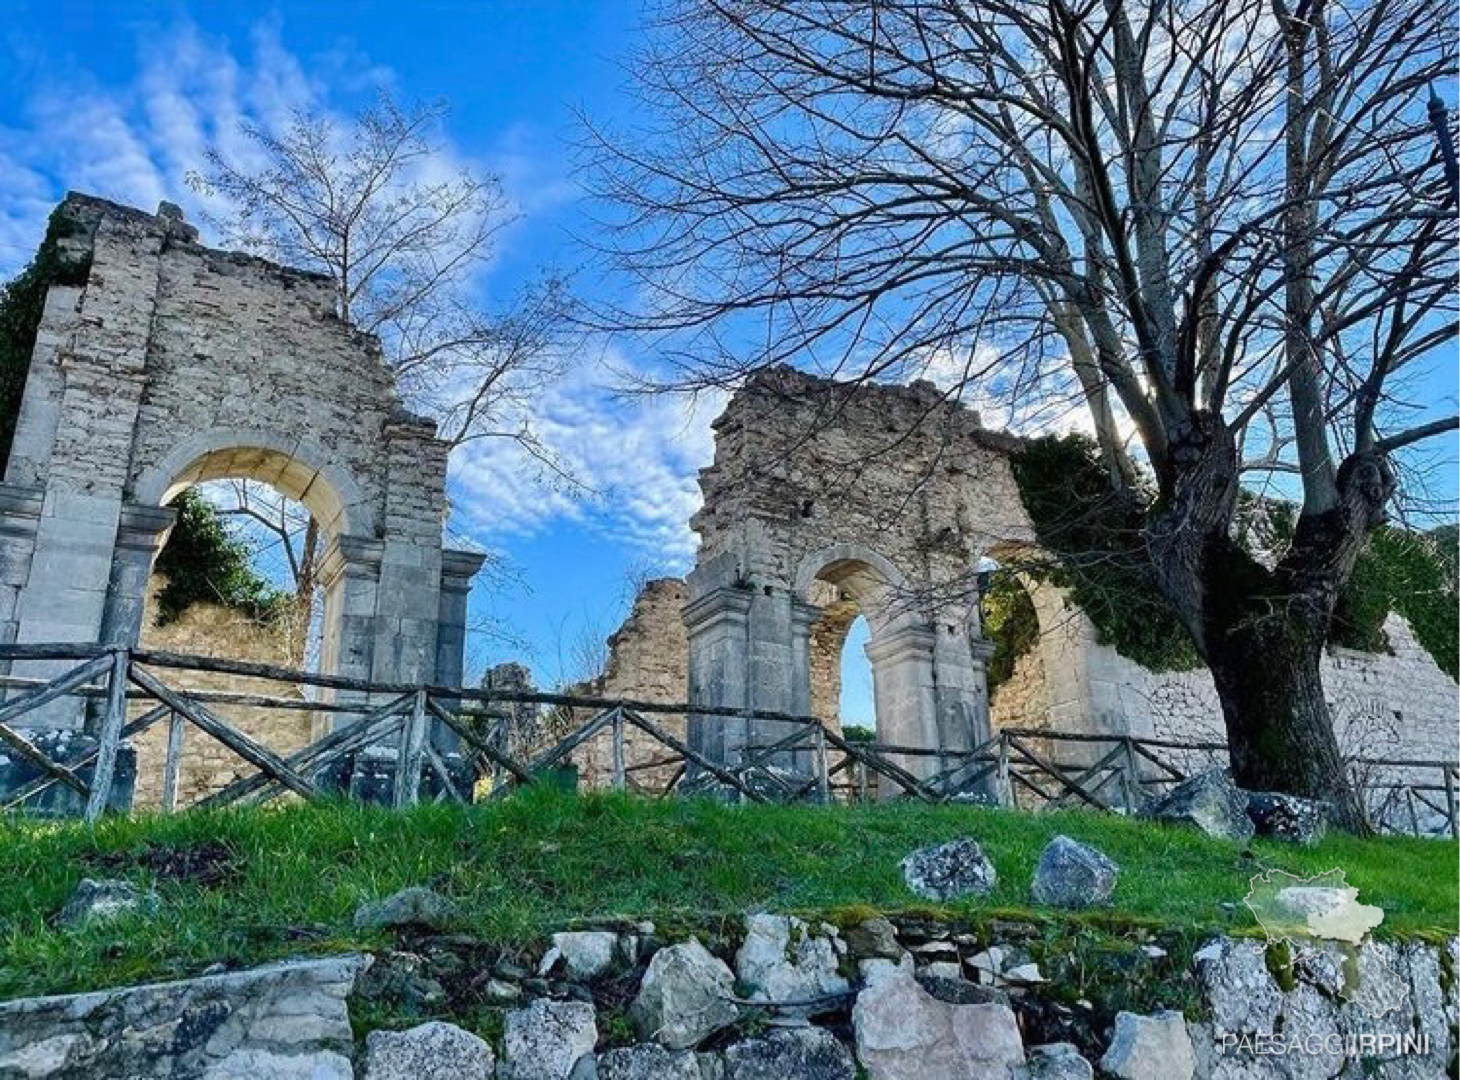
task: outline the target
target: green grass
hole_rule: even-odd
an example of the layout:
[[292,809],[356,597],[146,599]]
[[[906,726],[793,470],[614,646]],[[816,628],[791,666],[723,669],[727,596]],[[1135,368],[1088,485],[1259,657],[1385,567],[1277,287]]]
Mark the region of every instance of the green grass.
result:
[[[217,961],[237,966],[282,956],[384,946],[389,938],[355,931],[350,920],[357,904],[412,884],[429,884],[460,902],[463,932],[503,945],[528,945],[576,920],[648,917],[666,926],[703,925],[755,908],[848,915],[848,909],[909,910],[920,904],[901,882],[898,860],[916,847],[966,834],[979,839],[999,871],[999,887],[983,901],[948,906],[946,913],[975,922],[1003,915],[1049,921],[1050,932],[1133,926],[1256,934],[1256,923],[1241,902],[1251,874],[1268,866],[1308,874],[1342,867],[1364,901],[1387,910],[1380,936],[1455,933],[1457,922],[1457,846],[1440,840],[1332,838],[1309,849],[1259,842],[1246,849],[1179,828],[1079,812],[1031,815],[971,807],[730,807],[699,800],[654,802],[609,795],[578,797],[536,789],[499,802],[476,806],[424,806],[408,812],[332,803],[104,821],[100,826],[15,820],[0,823],[0,997],[68,991],[191,974]],[[1113,908],[1083,918],[1032,908],[1026,894],[1036,857],[1048,839],[1061,832],[1099,846],[1123,867]],[[57,912],[82,876],[120,876],[156,886],[163,902],[159,915],[71,933],[55,927]],[[228,857],[230,872],[210,883],[158,870],[160,855],[204,845]]]

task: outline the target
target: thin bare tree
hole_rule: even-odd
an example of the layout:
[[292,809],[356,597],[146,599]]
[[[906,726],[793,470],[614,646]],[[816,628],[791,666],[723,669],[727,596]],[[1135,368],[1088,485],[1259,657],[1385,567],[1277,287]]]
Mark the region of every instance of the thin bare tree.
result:
[[[901,380],[935,370],[954,396],[1071,398],[1088,409],[1113,487],[1143,508],[1145,567],[1210,667],[1221,699],[1235,776],[1244,786],[1332,799],[1341,823],[1363,827],[1321,687],[1320,660],[1340,587],[1395,496],[1405,448],[1457,428],[1454,404],[1427,400],[1425,373],[1453,362],[1456,330],[1456,207],[1427,104],[1427,86],[1456,79],[1455,5],[1447,0],[1170,0],[665,0],[634,63],[641,108],[625,130],[591,129],[615,264],[633,275],[636,302],[608,314],[609,324],[658,334],[669,362],[662,387],[732,386],[762,367],[786,362],[851,379]],[[1294,537],[1271,566],[1256,562],[1232,535],[1240,490],[1260,477],[1285,476],[1302,503]]]
[[[435,139],[448,111],[442,101],[404,108],[383,92],[348,125],[326,114],[299,110],[283,132],[247,121],[241,127],[250,149],[235,159],[214,146],[207,153],[207,167],[188,175],[189,186],[219,203],[210,220],[225,242],[283,263],[326,272],[334,282],[340,318],[379,338],[406,402],[435,418],[442,438],[454,446],[483,439],[511,439],[558,479],[575,482],[531,426],[531,403],[557,375],[572,328],[570,295],[564,277],[548,272],[524,288],[501,310],[488,311],[479,300],[482,274],[495,253],[497,238],[515,217],[498,181],[453,162]],[[285,552],[302,603],[311,602],[320,541],[316,523],[293,521],[300,508],[251,480],[235,485],[237,499],[225,512],[249,519]]]

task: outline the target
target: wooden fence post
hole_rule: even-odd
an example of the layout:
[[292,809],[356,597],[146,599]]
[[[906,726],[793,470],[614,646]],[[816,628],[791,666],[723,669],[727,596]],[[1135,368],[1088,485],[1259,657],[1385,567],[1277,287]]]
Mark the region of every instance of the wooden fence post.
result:
[[622,792],[626,786],[625,725],[622,707],[615,710],[612,725],[612,776],[614,790]]
[[176,711],[170,711],[165,755],[161,810],[167,814],[175,813],[178,796],[181,763],[186,725],[186,719]]
[[111,794],[121,731],[125,722],[126,704],[126,689],[130,657],[127,649],[116,649],[112,655],[104,714],[99,734],[97,759],[94,768],[84,819],[93,824],[105,810]]
[[999,747],[997,755],[997,771],[998,797],[1001,804],[1010,808],[1016,808],[1016,802],[1010,775],[1009,735],[1007,731],[999,731]]
[[1442,768],[1443,781],[1445,792],[1448,820],[1452,837],[1460,839],[1460,807],[1457,807],[1457,795],[1455,777],[1457,770],[1447,765]]
[[394,806],[399,807],[413,806],[417,802],[427,737],[427,691],[422,687],[415,692],[412,710],[402,728],[398,743],[397,762],[394,789]]
[[819,720],[815,732],[815,742],[816,770],[819,800],[823,805],[831,803],[829,771],[829,764],[825,729]]
[[1138,803],[1140,789],[1137,763],[1133,738],[1128,735],[1123,737],[1126,758],[1124,766],[1123,791],[1125,806],[1128,815],[1134,815],[1139,808]]

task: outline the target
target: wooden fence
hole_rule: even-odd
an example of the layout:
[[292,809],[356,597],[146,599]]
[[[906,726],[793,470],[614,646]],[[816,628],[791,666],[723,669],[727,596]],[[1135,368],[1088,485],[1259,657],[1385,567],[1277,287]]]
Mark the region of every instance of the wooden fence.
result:
[[[849,741],[815,718],[761,710],[601,699],[569,695],[383,683],[300,672],[270,665],[124,648],[82,645],[0,645],[0,663],[45,665],[46,678],[0,677],[0,742],[39,775],[3,797],[0,809],[17,810],[56,784],[71,789],[83,802],[85,819],[95,821],[111,802],[120,745],[160,723],[167,726],[159,809],[168,813],[185,808],[179,781],[188,727],[223,745],[252,770],[185,806],[204,807],[320,795],[319,776],[367,747],[388,747],[393,757],[391,796],[399,807],[420,801],[425,777],[435,799],[491,798],[552,773],[592,739],[610,740],[611,787],[657,797],[710,789],[743,801],[856,801],[875,798],[912,798],[929,802],[979,801],[1029,809],[1075,806],[1132,813],[1200,768],[1225,757],[1225,745],[1005,728],[979,747],[941,750]],[[1359,758],[1371,808],[1383,807],[1382,825],[1392,830],[1460,835],[1456,763]],[[224,718],[225,709],[307,710],[333,729],[293,753],[280,754]],[[733,766],[709,759],[670,730],[665,717],[692,715],[707,724],[732,724],[761,735]],[[44,710],[63,710],[95,736],[93,750],[56,761],[25,736],[17,719],[55,723]],[[572,718],[567,731],[531,748],[516,746],[510,713],[523,705]],[[178,686],[190,671],[300,687],[314,699]],[[433,726],[454,736],[476,782],[464,781],[432,735]],[[630,761],[625,743],[632,729],[656,748],[653,759]]]

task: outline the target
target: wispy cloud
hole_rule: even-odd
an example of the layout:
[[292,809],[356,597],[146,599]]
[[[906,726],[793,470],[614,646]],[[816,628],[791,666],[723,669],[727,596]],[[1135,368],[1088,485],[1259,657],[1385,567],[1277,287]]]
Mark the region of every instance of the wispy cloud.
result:
[[701,503],[696,473],[714,457],[710,423],[724,405],[723,398],[644,397],[614,398],[613,383],[629,362],[615,354],[602,363],[583,364],[543,395],[527,419],[537,437],[551,449],[572,483],[536,467],[527,449],[510,440],[485,440],[463,447],[453,460],[452,481],[460,510],[474,535],[501,542],[536,535],[561,523],[584,529],[652,557],[666,569],[688,569],[697,542],[687,523]]

